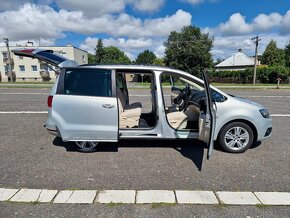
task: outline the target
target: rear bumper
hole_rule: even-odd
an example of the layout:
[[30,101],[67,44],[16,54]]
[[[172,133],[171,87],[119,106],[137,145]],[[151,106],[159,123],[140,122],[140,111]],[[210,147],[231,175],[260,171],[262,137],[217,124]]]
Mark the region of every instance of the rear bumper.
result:
[[51,125],[45,124],[44,126],[50,134],[56,136],[60,136],[58,133],[58,132],[57,128],[53,125]]

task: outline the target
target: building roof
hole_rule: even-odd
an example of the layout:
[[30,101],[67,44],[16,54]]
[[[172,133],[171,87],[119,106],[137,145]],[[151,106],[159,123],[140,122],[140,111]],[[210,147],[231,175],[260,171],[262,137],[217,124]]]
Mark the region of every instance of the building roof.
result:
[[230,57],[220,63],[214,66],[217,68],[221,67],[230,67],[247,66],[254,66],[254,61],[252,60],[243,53],[240,51]]

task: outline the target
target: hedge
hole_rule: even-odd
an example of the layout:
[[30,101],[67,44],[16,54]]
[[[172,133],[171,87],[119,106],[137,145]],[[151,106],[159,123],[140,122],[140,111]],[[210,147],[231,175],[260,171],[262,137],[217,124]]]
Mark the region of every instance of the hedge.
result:
[[[252,83],[253,80],[254,68],[247,68],[246,70],[228,71],[222,70],[224,71],[209,71],[209,76],[211,80],[211,82],[224,83]],[[274,84],[277,83],[277,78],[281,78],[281,83],[289,83],[290,69],[282,66],[277,66],[279,67],[258,67],[257,70],[257,82],[264,83],[270,83]]]

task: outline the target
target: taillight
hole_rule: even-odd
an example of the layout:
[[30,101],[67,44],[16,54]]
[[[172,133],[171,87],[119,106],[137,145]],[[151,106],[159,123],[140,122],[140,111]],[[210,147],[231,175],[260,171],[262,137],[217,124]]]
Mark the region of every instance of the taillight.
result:
[[53,106],[52,105],[53,96],[48,96],[47,103],[47,105],[49,108]]

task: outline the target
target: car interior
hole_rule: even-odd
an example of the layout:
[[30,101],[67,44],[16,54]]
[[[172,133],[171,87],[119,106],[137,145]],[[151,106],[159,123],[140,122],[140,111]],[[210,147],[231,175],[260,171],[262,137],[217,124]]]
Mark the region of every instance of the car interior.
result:
[[201,100],[204,99],[204,87],[192,81],[182,77],[172,74],[166,72],[161,75],[161,84],[165,109],[167,120],[171,127],[175,129],[182,130],[198,131],[200,110],[203,105]]
[[[149,72],[124,72],[118,71],[116,74],[116,90],[118,99],[119,111],[119,128],[122,129],[149,129],[154,128],[157,121],[157,115],[156,86],[153,77],[153,73]],[[205,94],[203,85],[199,84],[175,74],[164,72],[160,77],[166,116],[168,123],[173,129],[182,130],[198,131],[200,111],[204,111],[205,102],[204,101]],[[138,82],[138,86],[142,85],[144,86],[141,90],[133,86]]]
[[[155,86],[152,72],[125,72],[117,71],[116,74],[116,91],[118,99],[119,111],[119,129],[125,129],[138,128],[143,129],[154,128],[156,124],[157,116],[156,109]],[[142,88],[142,93],[143,94],[139,95],[140,91],[133,85],[137,82],[141,82],[144,84],[144,88]],[[146,93],[144,96],[144,92]]]

